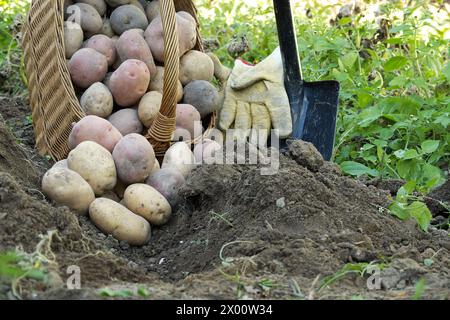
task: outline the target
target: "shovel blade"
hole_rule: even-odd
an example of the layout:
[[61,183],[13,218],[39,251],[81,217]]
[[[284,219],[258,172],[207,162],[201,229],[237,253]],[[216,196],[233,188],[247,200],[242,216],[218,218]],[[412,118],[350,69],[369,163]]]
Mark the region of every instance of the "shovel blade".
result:
[[329,161],[332,157],[335,138],[336,124],[338,109],[339,92],[340,86],[338,81],[321,81],[319,82],[303,82],[303,84],[299,89],[299,98],[295,101],[291,101],[291,105],[293,120],[293,138],[303,140],[312,143],[322,155],[325,160]]

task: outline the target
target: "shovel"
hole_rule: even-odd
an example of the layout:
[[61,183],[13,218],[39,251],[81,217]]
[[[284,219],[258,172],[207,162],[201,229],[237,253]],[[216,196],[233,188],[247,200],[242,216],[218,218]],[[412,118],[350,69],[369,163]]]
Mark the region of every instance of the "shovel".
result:
[[285,78],[285,87],[290,103],[293,125],[293,129],[292,138],[299,139],[312,143],[322,155],[324,159],[328,161],[332,158],[336,127],[336,120],[338,108],[339,82],[331,81],[307,82],[303,80],[300,61],[297,48],[297,41],[293,17],[290,0],[273,0],[274,4],[281,53],[283,61]]

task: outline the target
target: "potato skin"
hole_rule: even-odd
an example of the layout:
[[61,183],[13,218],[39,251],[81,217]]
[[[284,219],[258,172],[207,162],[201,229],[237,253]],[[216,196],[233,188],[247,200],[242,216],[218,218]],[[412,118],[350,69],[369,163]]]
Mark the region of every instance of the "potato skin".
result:
[[126,207],[134,213],[144,218],[153,225],[160,226],[168,222],[172,213],[171,207],[168,201],[154,188],[146,184],[133,184],[126,189],[123,200]]
[[[191,140],[196,138],[202,134],[202,130],[201,119],[200,113],[192,105],[186,104],[178,104],[176,110],[176,124],[177,128],[185,129],[189,132]],[[175,137],[177,137],[177,133],[175,133]]]
[[110,21],[112,28],[116,34],[120,35],[126,31],[130,29],[136,28],[145,30],[148,25],[148,21],[146,16],[144,12],[134,5],[129,4],[118,7],[113,11],[110,17]]
[[90,5],[96,9],[100,16],[104,16],[106,12],[107,8],[106,4],[104,0],[77,0],[74,2],[80,3],[84,3]]
[[62,159],[64,160],[61,160],[55,163],[52,167],[52,169],[57,168],[67,168],[68,170],[68,166],[67,159]]
[[222,105],[222,98],[218,91],[211,83],[204,80],[197,80],[191,82],[184,87],[184,103],[189,104],[195,107],[199,112],[202,118],[220,109]]
[[67,7],[66,12],[73,15],[73,17],[78,18],[77,15],[78,11],[80,14],[80,24],[84,32],[92,34],[96,34],[100,32],[103,22],[101,17],[97,10],[92,6],[88,4],[84,3],[77,3]]
[[147,178],[145,183],[153,187],[166,198],[172,207],[173,208],[179,203],[180,197],[178,192],[181,187],[185,184],[185,179],[181,173],[176,169],[172,167],[161,169],[151,175]]
[[91,38],[87,40],[85,47],[93,49],[102,54],[107,58],[108,66],[111,66],[116,60],[117,53],[116,51],[116,47],[112,39],[102,34],[98,34],[91,37]]
[[87,89],[83,94],[80,100],[80,104],[82,108],[86,115],[94,115],[103,118],[105,118],[112,114],[113,106],[113,98],[111,93],[108,88],[104,84],[100,82],[96,82]]
[[[150,80],[148,91],[156,91],[162,94],[163,94],[163,89],[164,75],[165,71],[164,67],[158,66],[157,65],[155,75],[152,75],[151,82]],[[177,102],[180,102],[183,98],[183,87],[180,81],[178,81],[177,86],[178,86],[177,93]]]
[[125,136],[132,133],[136,133],[141,134],[143,131],[143,125],[139,119],[137,110],[132,108],[127,108],[118,111],[112,114],[108,119],[109,122],[116,128],[117,128],[122,135]]
[[108,65],[107,58],[103,55],[93,49],[89,48],[83,48],[74,53],[69,62],[68,66],[71,78],[75,85],[83,89],[87,88],[96,82],[100,82],[104,79],[106,74],[108,70]]
[[151,226],[145,219],[135,214],[122,205],[112,200],[105,198],[98,198],[89,206],[89,214],[92,221],[101,231],[107,234],[111,234],[116,239],[120,241],[124,241],[131,245],[140,246],[147,244],[151,237]]
[[80,25],[74,22],[66,21],[64,24],[64,35],[65,53],[66,59],[70,59],[76,51],[77,51],[82,47],[84,34],[82,29]]
[[151,76],[155,75],[156,71],[156,67],[151,51],[143,37],[143,31],[139,29],[132,29],[124,32],[119,38],[116,44],[118,54],[121,61],[125,61],[129,59],[136,59],[144,62],[147,66],[150,72]]
[[166,151],[161,168],[163,169],[169,167],[174,167],[186,178],[190,172],[195,166],[195,158],[193,153],[189,147],[185,142],[178,142],[174,144]]
[[117,174],[115,165],[112,157],[108,150],[97,143],[90,141],[83,142],[70,152],[68,158],[68,167],[82,176],[91,187],[96,195],[100,196],[107,191],[113,190],[117,182]]
[[111,7],[115,8],[119,6],[126,5],[130,3],[130,0],[105,0],[106,3]]
[[156,17],[160,15],[160,5],[159,0],[154,0],[147,4],[146,10],[146,14],[149,22],[153,21]]
[[156,91],[152,91],[145,94],[141,99],[139,103],[138,110],[138,115],[140,120],[145,127],[150,128],[160,109],[162,101],[162,94]]
[[195,50],[191,50],[181,57],[180,62],[180,80],[183,86],[195,80],[204,80],[209,82],[213,80],[214,74],[214,64],[210,57],[206,54],[202,52]]
[[119,179],[126,184],[142,182],[148,177],[154,166],[154,162],[156,161],[155,154],[153,148],[146,138],[141,135],[132,133],[121,139],[114,149],[112,154],[115,162]]
[[[189,13],[182,11],[176,13],[177,30],[179,42],[179,57],[183,56],[188,51],[194,48],[197,39],[196,26],[196,21]],[[164,51],[164,32],[163,30],[161,16],[158,16],[152,20],[145,32],[145,39],[147,42],[155,59],[160,62],[165,62]]]
[[111,123],[104,119],[94,115],[90,115],[83,118],[77,123],[73,127],[70,135],[69,136],[69,146],[72,150],[81,143],[85,141],[92,141],[97,143],[105,148],[111,153],[114,149],[114,148],[119,141],[123,137],[120,133]]
[[89,206],[95,199],[95,195],[90,185],[76,172],[64,167],[55,167],[57,168],[52,168],[43,176],[42,183],[42,189],[45,195],[60,205],[65,205],[79,214],[85,215],[88,211]]
[[117,104],[122,107],[128,107],[136,104],[146,92],[150,81],[150,72],[144,62],[134,59],[130,59],[122,63],[116,71],[112,75],[109,82],[110,89]]

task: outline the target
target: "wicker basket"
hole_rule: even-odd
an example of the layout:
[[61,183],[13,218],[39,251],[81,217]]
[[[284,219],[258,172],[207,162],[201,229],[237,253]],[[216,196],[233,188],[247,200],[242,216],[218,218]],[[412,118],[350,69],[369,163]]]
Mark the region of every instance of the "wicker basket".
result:
[[[64,44],[64,0],[33,0],[29,14],[23,30],[24,37],[23,41],[24,55],[33,123],[36,140],[36,146],[40,154],[48,154],[55,160],[65,159],[69,152],[68,139],[73,123],[78,121],[85,116],[77,98],[66,63]],[[163,98],[160,112],[146,136],[153,146],[157,155],[162,156],[170,145],[172,136],[175,126],[177,81],[179,76],[179,55],[178,40],[176,30],[176,11],[187,11],[197,20],[196,8],[191,0],[160,0],[162,22],[164,31],[165,51],[165,69]],[[197,22],[197,39],[196,50],[203,50]],[[208,128],[205,133],[206,136],[215,124],[215,115],[212,115]],[[194,143],[197,141],[189,141],[186,143]]]

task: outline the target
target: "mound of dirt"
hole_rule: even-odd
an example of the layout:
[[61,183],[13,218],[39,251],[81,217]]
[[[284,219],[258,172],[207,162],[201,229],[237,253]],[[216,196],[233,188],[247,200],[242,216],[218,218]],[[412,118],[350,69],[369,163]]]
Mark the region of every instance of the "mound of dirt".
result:
[[[450,285],[449,254],[450,244],[447,231],[432,228],[429,233],[421,232],[414,221],[400,222],[385,209],[392,199],[389,192],[343,176],[336,165],[321,161],[310,145],[298,141],[290,144],[291,151],[280,156],[280,169],[275,175],[262,175],[259,166],[240,165],[230,166],[207,165],[197,168],[190,176],[182,192],[183,200],[169,224],[159,228],[154,228],[151,242],[143,247],[132,247],[100,232],[86,217],[79,217],[66,208],[49,203],[39,191],[39,179],[49,164],[25,143],[19,145],[6,126],[0,123],[0,252],[21,246],[27,253],[42,249],[42,241],[48,241],[42,254],[50,256],[52,263],[47,267],[60,277],[59,285],[33,286],[23,292],[24,297],[56,298],[86,298],[98,297],[98,289],[106,286],[114,288],[146,287],[152,298],[226,298],[246,297],[251,298],[349,298],[356,294],[367,298],[409,298],[414,292],[414,286],[420,278],[424,278],[429,289],[424,293],[424,298],[447,298]],[[332,275],[350,263],[382,263],[388,267],[381,271],[382,289],[368,291],[365,278],[353,274],[318,290],[326,277]],[[78,265],[82,272],[83,291],[69,292],[64,286],[67,266]],[[433,263],[424,265],[424,259],[429,259]],[[0,285],[0,296],[5,294]],[[16,118],[25,116],[13,113]]]

